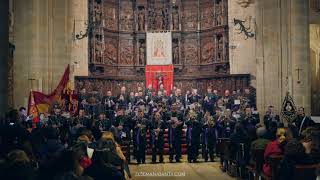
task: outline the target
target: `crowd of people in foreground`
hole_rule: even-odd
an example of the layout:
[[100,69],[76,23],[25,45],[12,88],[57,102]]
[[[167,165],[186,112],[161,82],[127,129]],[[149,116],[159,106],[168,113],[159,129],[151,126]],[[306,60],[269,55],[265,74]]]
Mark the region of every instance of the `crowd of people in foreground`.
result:
[[[159,155],[158,162],[163,163],[164,144],[165,140],[164,134],[168,130],[169,162],[181,162],[181,155],[182,135],[186,129],[187,158],[189,163],[197,163],[200,158],[199,154],[200,148],[203,161],[215,161],[217,139],[222,138],[230,138],[233,144],[246,143],[246,151],[248,155],[243,164],[250,163],[250,149],[265,148],[265,156],[272,154],[286,154],[287,163],[302,163],[300,156],[308,163],[312,161],[309,157],[311,140],[309,135],[303,131],[308,127],[313,126],[314,122],[304,114],[303,108],[299,108],[297,117],[286,131],[282,122],[271,105],[261,122],[255,106],[255,98],[249,89],[233,91],[226,90],[223,95],[209,87],[203,96],[199,95],[196,88],[182,96],[181,89],[174,89],[169,96],[162,88],[156,94],[150,86],[145,91],[141,89],[136,92],[127,93],[124,86],[117,96],[113,96],[111,91],[107,91],[106,96],[93,98],[83,89],[79,99],[79,112],[75,115],[71,115],[58,105],[53,105],[51,114],[40,114],[40,122],[34,124],[26,114],[26,109],[11,110],[1,122],[0,137],[0,177],[7,179],[98,179],[124,179],[131,176],[128,166],[135,159],[139,165],[146,163],[146,152],[148,145],[152,150],[152,163],[156,163]],[[270,173],[270,166],[265,163],[264,170],[266,174]],[[228,167],[228,162],[221,159],[224,168]],[[120,147],[127,147],[125,156]],[[301,141],[297,141],[298,137],[303,137]],[[130,149],[133,145],[132,155]]]

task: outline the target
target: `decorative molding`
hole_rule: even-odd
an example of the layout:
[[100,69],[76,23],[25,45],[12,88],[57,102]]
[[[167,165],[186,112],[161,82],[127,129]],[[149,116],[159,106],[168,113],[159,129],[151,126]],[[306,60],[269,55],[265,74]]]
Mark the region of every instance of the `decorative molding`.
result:
[[237,0],[237,2],[241,7],[246,8],[252,3],[252,0]]

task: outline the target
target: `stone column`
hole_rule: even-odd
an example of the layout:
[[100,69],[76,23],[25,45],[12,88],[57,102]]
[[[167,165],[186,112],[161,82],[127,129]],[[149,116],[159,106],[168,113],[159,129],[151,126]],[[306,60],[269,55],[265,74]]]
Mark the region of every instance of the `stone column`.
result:
[[69,3],[69,19],[68,23],[70,28],[69,29],[70,36],[72,35],[73,37],[70,44],[70,61],[71,73],[70,78],[72,88],[74,85],[74,77],[77,76],[88,76],[88,37],[86,37],[80,40],[75,39],[75,35],[80,33],[80,31],[85,32],[87,26],[86,26],[85,22],[87,22],[88,18],[88,1],[70,0]]
[[[309,40],[308,1],[292,0],[257,0],[255,4],[256,9],[257,25],[256,59],[257,61],[257,104],[260,112],[264,112],[269,105],[274,105],[280,114],[283,99],[287,91],[291,93],[297,106],[304,106],[308,114],[310,111],[310,98],[311,88],[309,71],[310,67],[309,62]],[[298,69],[302,69],[299,73],[299,79],[300,83],[298,83]]]
[[305,107],[306,113],[309,114],[311,107],[311,84],[310,61],[310,56],[309,23],[309,1],[291,0],[290,6],[289,6],[291,14],[290,24],[291,38],[291,48],[292,70],[291,68],[293,81],[292,84],[292,94],[295,100],[297,106]]
[[1,41],[0,42],[0,64],[1,62],[0,71],[0,75],[1,79],[0,84],[0,115],[3,115],[6,111],[8,109],[7,104],[7,94],[8,96],[7,89],[7,85],[8,87],[7,80],[8,74],[7,69],[8,71],[8,66],[7,62],[8,62],[9,41],[9,25],[8,27],[9,21],[8,11],[9,9],[9,0],[1,0],[0,3],[0,25],[1,23],[0,30],[0,37]]
[[14,3],[15,20],[14,33],[14,43],[16,47],[14,63],[14,103],[15,107],[23,106],[27,106],[29,91],[34,90],[46,93],[51,93],[57,86],[62,76],[65,69],[70,62],[70,52],[69,48],[72,41],[72,34],[69,29],[73,26],[68,27],[70,9],[69,2],[72,0],[31,0],[27,1],[23,0],[15,0]]
[[250,27],[249,31],[255,32],[255,23],[256,19],[255,14],[255,4],[250,2],[246,3],[242,1],[228,0],[228,15],[229,37],[229,50],[230,72],[232,74],[246,74],[244,73],[250,74],[252,78],[251,81],[251,86],[256,87],[256,68],[255,49],[256,43],[255,38],[246,38],[243,32],[239,34],[240,30],[238,24],[236,27],[234,24],[234,18],[247,21],[244,24],[246,28]]

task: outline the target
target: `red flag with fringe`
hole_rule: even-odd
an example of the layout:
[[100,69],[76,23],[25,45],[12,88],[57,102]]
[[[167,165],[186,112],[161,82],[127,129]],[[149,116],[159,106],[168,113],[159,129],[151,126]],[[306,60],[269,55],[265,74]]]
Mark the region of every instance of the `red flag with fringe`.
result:
[[[51,106],[56,103],[62,105],[64,104],[62,96],[64,92],[68,87],[70,71],[70,66],[68,65],[58,85],[54,90],[52,93],[48,94],[48,95],[41,92],[33,91],[30,92],[28,110],[28,115],[33,114],[34,116],[35,117],[39,117],[39,113],[48,113]],[[34,122],[38,120],[34,119]]]

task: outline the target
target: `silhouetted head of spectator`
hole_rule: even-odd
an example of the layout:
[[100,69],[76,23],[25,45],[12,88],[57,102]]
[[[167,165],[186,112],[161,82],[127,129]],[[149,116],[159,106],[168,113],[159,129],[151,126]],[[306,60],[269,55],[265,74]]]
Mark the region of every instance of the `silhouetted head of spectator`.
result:
[[46,139],[59,139],[59,133],[57,129],[56,128],[48,127],[48,129],[47,127],[45,131],[44,131]]
[[11,109],[11,111],[10,109],[6,115],[6,118],[9,123],[19,123],[19,114],[18,110],[14,109]]
[[256,133],[258,138],[260,138],[264,136],[266,132],[266,128],[264,127],[260,127],[256,129]]
[[291,140],[286,144],[284,154],[287,157],[300,157],[305,153],[305,149],[303,145],[298,140],[294,139]]
[[269,125],[269,129],[267,130],[275,130],[279,127],[278,126],[277,122],[273,121],[270,121]]

